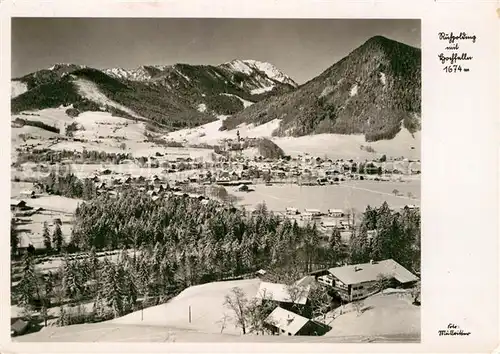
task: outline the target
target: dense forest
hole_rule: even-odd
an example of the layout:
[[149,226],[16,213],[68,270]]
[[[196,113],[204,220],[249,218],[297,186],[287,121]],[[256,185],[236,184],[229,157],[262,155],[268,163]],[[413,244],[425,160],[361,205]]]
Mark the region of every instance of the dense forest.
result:
[[96,196],[97,196],[97,188],[91,178],[79,179],[73,173],[63,174],[58,174],[51,172],[50,174],[40,180],[38,183],[46,193],[73,198],[80,198],[85,200],[89,200]]
[[[67,314],[63,308],[59,324],[96,321],[123,315],[144,305],[144,297],[156,303],[167,300],[188,286],[251,274],[261,268],[280,274],[304,275],[316,269],[341,265],[345,263],[355,263],[392,258],[414,272],[420,272],[420,211],[406,208],[400,212],[392,211],[385,202],[380,208],[367,208],[361,217],[359,227],[348,246],[342,244],[339,230],[334,230],[331,235],[324,235],[313,225],[300,226],[288,219],[274,214],[263,204],[253,213],[214,202],[203,204],[198,199],[164,194],[153,203],[150,197],[136,190],[127,190],[116,197],[98,196],[80,205],[76,211],[71,241],[61,247],[67,250],[83,252],[83,257],[66,256],[62,266],[55,272],[43,277],[35,272],[32,256],[25,254],[21,279],[13,292],[15,301],[29,309],[35,299],[50,299],[58,304],[91,302],[95,304],[91,312],[78,308],[78,314]],[[97,251],[123,249],[115,260],[97,257]],[[52,248],[61,248],[54,244]]]

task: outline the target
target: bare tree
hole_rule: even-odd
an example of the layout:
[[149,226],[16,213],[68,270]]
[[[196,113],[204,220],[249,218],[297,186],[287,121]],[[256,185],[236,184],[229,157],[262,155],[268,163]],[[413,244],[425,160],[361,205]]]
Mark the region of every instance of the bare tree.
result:
[[330,311],[332,303],[332,299],[328,293],[328,291],[326,287],[316,282],[311,288],[308,297],[309,298],[313,313],[313,317],[323,316],[323,320],[326,319],[326,314]]
[[[275,325],[274,321],[268,317],[277,306],[276,304],[270,301],[260,301],[257,299],[253,299],[249,304],[247,313],[250,332],[259,334],[264,334],[270,332],[266,326],[267,325]],[[268,298],[264,293],[263,299]]]
[[44,322],[44,326],[47,327],[47,321],[49,317],[48,313],[48,309],[45,303],[45,301],[40,311],[41,318],[42,318]]
[[413,299],[413,304],[417,305],[421,305],[420,304],[421,285],[419,281],[411,290],[411,294]]
[[224,329],[226,328],[227,323],[230,318],[230,317],[225,311],[222,317],[217,323],[220,324],[221,328],[221,332],[220,333],[222,334]]
[[225,296],[225,300],[224,305],[229,309],[233,311],[234,315],[235,324],[242,329],[243,334],[246,334],[247,326],[247,318],[248,304],[249,302],[245,294],[242,289],[238,287],[231,288],[231,293]]
[[356,312],[358,317],[364,311],[362,311],[364,306],[364,302],[362,301],[355,301],[351,303]]
[[395,189],[391,192],[396,196],[400,194],[398,193],[400,193],[398,189]]
[[295,283],[291,284],[286,285],[286,290],[289,298],[292,303],[292,307],[296,308],[300,303],[301,299],[308,296],[309,292],[309,288],[307,287],[302,286],[298,285]]
[[352,227],[354,227],[354,226],[356,223],[357,210],[354,208],[349,208],[345,210],[348,220],[348,225]]
[[377,276],[377,280],[376,280],[379,291],[382,291],[390,286],[391,280],[386,276],[381,274]]

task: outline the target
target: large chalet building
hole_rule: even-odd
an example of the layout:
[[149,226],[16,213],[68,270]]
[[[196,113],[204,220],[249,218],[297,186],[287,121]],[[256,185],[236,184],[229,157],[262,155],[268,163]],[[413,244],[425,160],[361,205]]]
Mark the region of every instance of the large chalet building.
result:
[[368,263],[342,266],[319,271],[313,273],[317,281],[334,289],[344,301],[354,301],[363,299],[379,291],[381,278],[385,278],[388,282],[385,286],[402,287],[409,287],[413,285],[418,281],[418,277],[392,259],[380,261],[372,261]]

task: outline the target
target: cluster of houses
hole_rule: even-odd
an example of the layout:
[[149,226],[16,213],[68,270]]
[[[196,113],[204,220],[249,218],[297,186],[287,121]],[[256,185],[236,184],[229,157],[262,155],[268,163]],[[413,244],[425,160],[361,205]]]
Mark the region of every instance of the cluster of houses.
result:
[[[316,271],[301,279],[291,286],[263,281],[261,283],[256,298],[261,301],[270,301],[277,306],[265,320],[266,326],[272,334],[289,336],[302,335],[321,335],[329,331],[330,327],[319,319],[313,318],[309,296],[312,283],[317,282],[334,294],[344,303],[359,301],[377,293],[387,288],[411,288],[418,282],[419,278],[397,262],[392,259],[377,261],[372,261],[368,263],[342,266]],[[265,272],[260,271],[259,276],[265,276]]]
[[[306,155],[295,158],[281,159],[264,159],[260,157],[251,158],[240,155],[233,158],[228,158],[220,155],[216,155],[212,161],[204,161],[200,158],[194,159],[188,155],[184,157],[165,157],[158,152],[156,157],[120,160],[120,164],[124,165],[133,164],[145,165],[152,168],[163,167],[163,173],[191,172],[188,179],[204,183],[225,183],[246,180],[262,180],[286,183],[297,183],[303,185],[316,185],[333,184],[348,180],[361,180],[368,179],[378,181],[389,181],[393,179],[402,179],[400,175],[420,172],[418,167],[413,166],[420,163],[406,160],[397,163],[388,163],[384,164],[376,161],[366,161],[362,163],[358,163],[352,160],[334,160]],[[363,170],[360,174],[359,167],[363,165]]]

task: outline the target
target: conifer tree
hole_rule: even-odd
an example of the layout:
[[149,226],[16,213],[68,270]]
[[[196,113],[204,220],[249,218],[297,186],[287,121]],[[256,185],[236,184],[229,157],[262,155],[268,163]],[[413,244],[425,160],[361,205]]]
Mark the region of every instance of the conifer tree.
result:
[[38,290],[36,282],[37,282],[35,273],[33,256],[29,253],[27,251],[24,255],[22,260],[23,268],[22,276],[18,286],[19,290],[19,302],[24,308],[29,309],[32,307],[33,301]]
[[52,237],[52,245],[53,243],[55,249],[59,252],[61,252],[63,245],[63,236],[60,224],[58,223],[56,223],[54,231]]
[[19,242],[18,232],[16,228],[16,223],[14,218],[11,218],[10,231],[10,241],[11,253],[12,255],[16,255],[17,253]]
[[43,227],[43,242],[46,249],[47,250],[51,250],[52,246],[52,244],[47,222],[44,222]]

